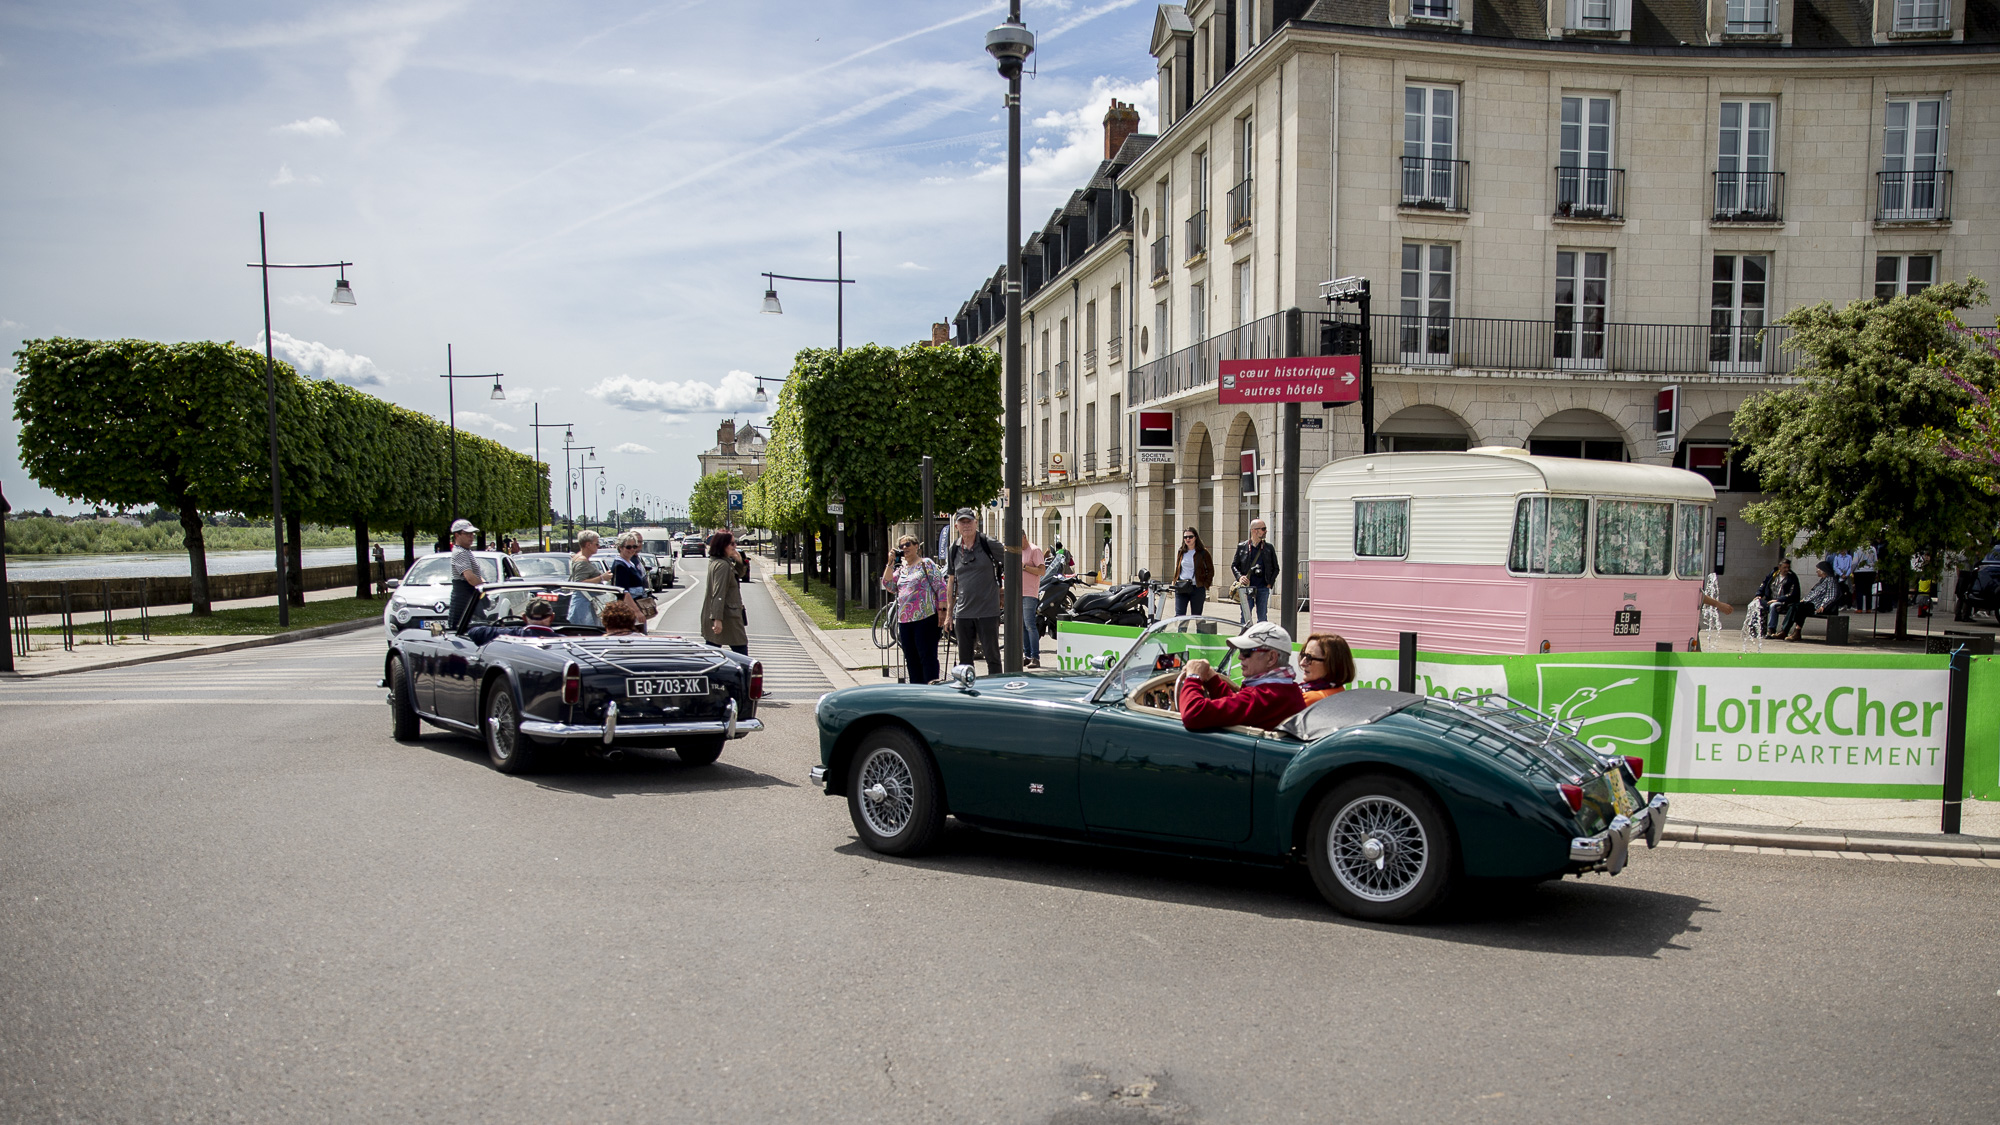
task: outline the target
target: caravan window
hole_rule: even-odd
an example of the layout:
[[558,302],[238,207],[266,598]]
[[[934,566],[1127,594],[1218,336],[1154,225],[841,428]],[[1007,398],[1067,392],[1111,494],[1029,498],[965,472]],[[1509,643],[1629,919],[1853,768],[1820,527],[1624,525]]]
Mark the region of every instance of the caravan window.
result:
[[1598,574],[1610,576],[1664,576],[1668,574],[1672,526],[1673,505],[1669,503],[1601,499],[1598,503],[1595,568]]
[[1409,531],[1409,499],[1390,500],[1356,500],[1355,505],[1355,553],[1357,557],[1375,557],[1400,558],[1406,555]]
[[1588,501],[1583,499],[1541,496],[1530,496],[1519,499],[1508,568],[1518,573],[1583,574]]
[[1683,504],[1678,507],[1677,550],[1677,574],[1683,578],[1701,578],[1707,573],[1705,536],[1708,523],[1708,506]]

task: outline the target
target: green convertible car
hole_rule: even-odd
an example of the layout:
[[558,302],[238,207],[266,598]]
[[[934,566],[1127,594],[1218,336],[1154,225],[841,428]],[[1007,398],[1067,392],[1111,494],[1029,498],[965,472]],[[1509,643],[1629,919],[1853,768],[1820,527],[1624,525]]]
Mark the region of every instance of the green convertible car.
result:
[[859,838],[876,852],[912,856],[936,843],[946,816],[998,831],[1259,863],[1305,862],[1325,899],[1344,914],[1371,920],[1407,919],[1440,904],[1461,877],[1532,881],[1591,871],[1620,872],[1636,838],[1656,846],[1667,816],[1667,798],[1637,793],[1641,761],[1598,754],[1558,720],[1500,696],[1456,701],[1374,689],[1350,690],[1322,699],[1274,730],[1244,727],[1190,733],[1176,714],[1175,681],[1185,660],[1204,655],[1226,669],[1236,622],[1193,615],[1154,624],[1106,673],[1029,672],[979,680],[963,665],[938,685],[864,685],[829,693],[815,708],[822,757],[811,778],[830,795],[845,796]]

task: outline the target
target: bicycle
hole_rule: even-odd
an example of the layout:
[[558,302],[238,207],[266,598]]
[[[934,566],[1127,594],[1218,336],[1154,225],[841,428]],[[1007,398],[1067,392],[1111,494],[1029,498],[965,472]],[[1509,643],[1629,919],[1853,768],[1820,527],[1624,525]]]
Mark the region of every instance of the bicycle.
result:
[[876,648],[885,652],[900,647],[900,640],[895,601],[891,599],[878,610],[871,624],[871,640]]

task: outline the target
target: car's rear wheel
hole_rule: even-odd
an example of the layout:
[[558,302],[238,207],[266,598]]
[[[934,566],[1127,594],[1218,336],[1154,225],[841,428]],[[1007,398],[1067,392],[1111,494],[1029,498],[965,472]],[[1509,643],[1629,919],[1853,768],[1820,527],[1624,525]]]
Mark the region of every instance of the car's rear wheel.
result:
[[1308,834],[1308,863],[1317,889],[1337,910],[1352,917],[1374,921],[1401,921],[1439,906],[1451,888],[1457,864],[1456,843],[1447,817],[1429,793],[1403,778],[1374,774],[1349,779],[1326,794],[1315,809]]
[[932,847],[942,830],[945,813],[942,788],[932,756],[913,736],[898,727],[882,726],[866,733],[853,757],[847,790],[851,819],[863,843],[872,850],[891,855],[916,855]]
[[675,744],[675,750],[682,763],[688,766],[705,766],[713,764],[719,757],[727,741],[726,736],[712,736],[696,740],[687,740]]
[[399,657],[392,664],[390,670],[389,703],[392,713],[392,737],[398,741],[417,738],[421,730],[421,721],[414,706],[413,683],[404,660]]
[[519,714],[512,692],[504,679],[496,679],[488,688],[483,713],[485,720],[482,725],[485,743],[491,764],[500,771],[511,774],[521,773],[531,768],[536,757],[535,742],[522,734],[519,728]]

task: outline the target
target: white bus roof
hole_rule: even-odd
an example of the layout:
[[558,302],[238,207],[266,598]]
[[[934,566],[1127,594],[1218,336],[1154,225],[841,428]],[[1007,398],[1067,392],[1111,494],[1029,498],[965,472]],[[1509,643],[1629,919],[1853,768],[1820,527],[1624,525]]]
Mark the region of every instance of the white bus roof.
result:
[[1506,495],[1527,491],[1648,497],[1710,503],[1716,498],[1713,484],[1697,473],[1663,466],[1532,455],[1515,447],[1485,446],[1465,452],[1386,453],[1345,458],[1322,467],[1313,477],[1308,496],[1319,499],[1371,494],[1456,495],[1483,493]]

